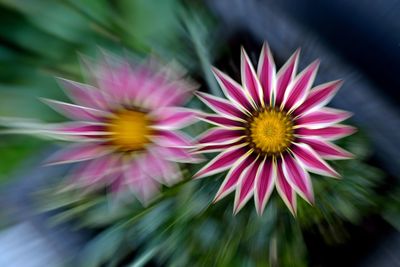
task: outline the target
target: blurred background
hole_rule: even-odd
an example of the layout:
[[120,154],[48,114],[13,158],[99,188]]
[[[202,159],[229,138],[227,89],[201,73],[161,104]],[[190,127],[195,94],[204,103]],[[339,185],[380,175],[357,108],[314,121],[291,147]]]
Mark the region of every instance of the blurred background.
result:
[[83,81],[79,58],[81,54],[94,57],[103,49],[117,54],[144,57],[154,55],[166,61],[174,59],[187,68],[192,77],[202,84],[200,90],[221,94],[210,72],[210,66],[215,65],[239,80],[240,46],[244,46],[255,63],[264,40],[269,42],[279,67],[298,46],[302,48],[300,68],[321,57],[321,67],[316,84],[336,79],[345,79],[344,85],[332,102],[332,106],[348,110],[355,114],[350,122],[359,128],[359,133],[343,141],[342,145],[357,155],[357,160],[335,165],[345,176],[342,184],[316,182],[316,191],[320,188],[320,206],[314,208],[300,205],[299,218],[295,219],[280,211],[281,202],[272,203],[262,218],[257,218],[251,206],[234,218],[230,212],[221,213],[229,204],[229,200],[205,210],[217,189],[198,182],[185,186],[182,192],[145,210],[135,203],[123,206],[110,205],[107,196],[70,193],[55,194],[69,167],[41,167],[41,162],[58,146],[47,141],[26,136],[0,135],[0,266],[139,266],[267,266],[400,266],[400,188],[400,113],[398,92],[400,88],[400,0],[338,0],[334,1],[256,0],[181,1],[177,0],[0,0],[0,116],[30,118],[53,122],[65,120],[39,101],[39,97],[67,100],[53,77]]

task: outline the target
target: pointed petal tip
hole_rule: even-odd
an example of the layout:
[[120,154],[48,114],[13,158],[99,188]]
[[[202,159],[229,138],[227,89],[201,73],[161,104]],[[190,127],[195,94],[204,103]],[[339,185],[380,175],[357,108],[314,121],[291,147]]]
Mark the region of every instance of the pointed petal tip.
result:
[[233,211],[233,215],[235,216],[241,211],[244,206],[245,205],[242,204],[238,205],[234,205]]
[[265,209],[260,207],[261,206],[257,206],[256,208],[256,212],[259,217],[261,217],[263,214]]
[[321,63],[321,59],[318,58],[316,59],[310,64],[310,68],[314,69],[314,73],[315,71],[316,73],[319,68]]
[[216,67],[215,66],[211,66],[211,71],[212,71],[214,75],[217,75],[222,72]]
[[262,48],[266,50],[263,51],[269,51],[270,49],[269,43],[266,41],[264,41],[262,47]]
[[295,58],[296,60],[297,62],[299,58],[302,50],[301,47],[298,47],[292,55],[291,58]]

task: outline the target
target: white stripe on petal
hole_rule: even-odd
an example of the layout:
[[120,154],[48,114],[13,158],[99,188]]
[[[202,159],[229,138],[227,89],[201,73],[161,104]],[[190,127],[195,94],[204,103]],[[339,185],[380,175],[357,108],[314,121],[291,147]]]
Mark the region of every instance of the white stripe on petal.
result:
[[276,77],[276,69],[273,57],[269,47],[266,41],[263,45],[260,55],[258,65],[257,74],[263,89],[264,101],[265,105],[271,105],[275,102],[274,97],[275,97]]
[[296,216],[297,210],[297,202],[296,195],[295,191],[288,182],[283,172],[282,167],[282,161],[279,159],[276,163],[277,169],[276,184],[276,188],[278,192],[278,193],[284,202],[285,204],[294,216]]
[[301,162],[308,170],[317,174],[318,174],[335,178],[339,178],[340,176],[336,171],[317,154],[309,145],[300,143],[294,143],[292,150],[295,156],[297,161]]
[[255,202],[256,210],[259,215],[262,215],[263,212],[272,192],[274,188],[276,177],[276,162],[273,160],[265,157],[260,166],[257,176],[255,186],[255,193],[254,198]]
[[289,154],[285,154],[282,158],[282,169],[285,177],[291,186],[301,197],[311,204],[314,200],[313,189],[310,176],[301,163],[296,160]]
[[264,99],[262,87],[257,75],[251,62],[246,52],[242,46],[241,51],[241,77],[243,86],[246,91],[250,95],[256,106],[264,106]]
[[247,152],[247,149],[246,149],[244,144],[239,144],[241,145],[234,146],[229,149],[228,149],[221,153],[212,160],[206,165],[197,172],[194,176],[194,178],[201,178],[215,174],[223,171],[226,170],[232,166],[234,162]]
[[216,202],[223,198],[233,191],[236,187],[236,186],[239,181],[241,175],[249,166],[256,159],[251,155],[253,151],[248,151],[248,152],[239,158],[232,166],[230,170],[226,176],[217,193],[213,201],[214,202]]
[[260,162],[257,158],[253,163],[249,165],[249,167],[244,170],[241,175],[239,179],[239,183],[236,186],[236,191],[234,205],[234,214],[236,214],[240,211],[253,195],[254,193],[255,183],[257,175],[260,171]]

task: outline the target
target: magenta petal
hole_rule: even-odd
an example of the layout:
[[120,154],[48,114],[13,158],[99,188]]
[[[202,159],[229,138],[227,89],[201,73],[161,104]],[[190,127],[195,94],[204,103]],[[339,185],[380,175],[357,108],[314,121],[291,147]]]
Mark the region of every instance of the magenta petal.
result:
[[296,120],[296,124],[300,126],[300,127],[321,128],[333,124],[340,122],[348,118],[352,115],[350,112],[343,111],[325,107],[308,113]]
[[223,128],[212,128],[202,134],[198,139],[198,143],[201,144],[211,145],[212,144],[227,144],[236,142],[241,139],[245,137],[243,131],[237,130],[231,130]]
[[277,74],[276,81],[275,103],[275,106],[279,106],[282,102],[284,97],[285,92],[289,84],[293,79],[295,75],[297,68],[299,57],[300,51],[299,49],[295,51],[295,52],[284,65],[279,71]]
[[277,163],[276,187],[279,194],[286,205],[292,213],[294,216],[296,213],[297,205],[296,196],[295,192],[291,186],[287,181],[282,168],[282,163],[280,159]]
[[247,90],[250,95],[252,99],[258,106],[262,103],[263,103],[264,99],[262,87],[251,62],[247,54],[243,48],[241,50],[241,75],[242,83],[243,85],[245,90]]
[[291,110],[295,109],[302,104],[308,95],[310,89],[314,81],[320,62],[319,60],[316,60],[300,73],[288,86],[285,92],[284,97],[283,103],[286,109]]
[[328,176],[336,178],[340,177],[340,175],[314,151],[311,147],[306,144],[294,144],[292,150],[297,160],[303,164],[309,171],[322,175]]
[[98,144],[89,143],[91,144],[77,144],[71,145],[57,152],[49,158],[46,162],[47,165],[63,164],[84,161],[89,160],[100,157],[111,152],[106,150],[106,149],[102,147]]
[[191,138],[187,135],[182,132],[178,131],[166,130],[157,130],[152,139],[155,143],[161,146],[170,147],[175,147],[188,148],[193,147],[193,142]]
[[210,95],[205,93],[197,92],[197,97],[198,95],[199,99],[216,112],[223,116],[227,116],[231,118],[236,119],[241,117],[243,113],[237,108],[234,106],[228,101],[224,99]]
[[213,72],[218,82],[226,97],[228,98],[242,107],[246,110],[250,110],[252,109],[251,102],[245,94],[244,89],[235,81],[225,74],[219,70],[215,68],[213,68]]
[[244,144],[239,146],[233,147],[221,153],[217,156],[200,170],[194,175],[194,178],[201,178],[215,174],[223,171],[231,167],[234,162],[246,153],[247,150],[244,148]]
[[195,111],[190,109],[178,107],[171,107],[165,108],[159,110],[151,114],[155,117],[157,121],[156,123],[156,127],[168,129],[179,129],[189,125],[194,122],[197,115]]
[[322,158],[335,160],[338,159],[347,159],[352,158],[355,156],[353,154],[335,145],[328,141],[325,141],[314,138],[301,138],[300,141],[301,142],[305,143],[311,146]]
[[72,119],[83,120],[94,121],[98,121],[103,117],[105,117],[109,115],[108,113],[95,109],[81,106],[63,102],[54,100],[47,99],[43,99],[44,102],[58,112]]
[[233,166],[228,173],[218,191],[214,199],[214,202],[218,201],[230,193],[234,190],[238,182],[241,175],[246,168],[254,161],[254,157],[249,153],[247,153],[247,154],[243,156],[235,162]]
[[295,111],[295,115],[300,115],[309,111],[315,108],[315,109],[319,107],[325,106],[334,96],[342,85],[342,81],[338,80],[319,85],[312,89],[311,90],[307,98],[302,105],[298,107]]
[[210,153],[219,152],[227,149],[233,146],[239,145],[239,141],[238,143],[229,144],[217,145],[205,145],[196,149],[194,152],[195,153]]
[[287,180],[290,184],[300,196],[310,203],[314,203],[314,199],[311,181],[310,177],[308,173],[301,164],[300,164],[289,154],[287,154],[282,157],[282,169],[285,176]]
[[276,172],[276,167],[274,162],[270,159],[265,158],[262,162],[260,166],[260,171],[257,175],[256,183],[255,188],[255,204],[257,212],[260,216],[264,210],[268,200],[273,190],[275,182]]
[[209,114],[205,114],[205,115],[200,117],[200,119],[212,124],[223,127],[230,128],[234,128],[243,127],[244,125],[244,123],[236,120],[232,120],[225,117],[219,115]]
[[345,125],[334,125],[336,126],[331,126],[319,129],[312,129],[302,128],[296,129],[296,134],[300,136],[317,136],[330,140],[335,140],[352,134],[356,132],[356,129],[353,127]]
[[253,195],[257,174],[260,174],[260,162],[259,160],[255,160],[241,175],[239,182],[236,187],[237,187],[236,190],[234,206],[234,214],[236,214],[241,210],[251,197]]
[[80,104],[84,106],[95,108],[104,108],[106,105],[106,101],[101,91],[94,87],[87,84],[84,84],[65,79],[59,78],[58,80],[68,95],[75,103]]
[[271,105],[273,99],[275,83],[275,72],[276,72],[274,60],[268,44],[265,42],[262,48],[261,54],[259,59],[258,66],[257,74],[259,78],[262,88],[263,88],[264,102],[267,105]]

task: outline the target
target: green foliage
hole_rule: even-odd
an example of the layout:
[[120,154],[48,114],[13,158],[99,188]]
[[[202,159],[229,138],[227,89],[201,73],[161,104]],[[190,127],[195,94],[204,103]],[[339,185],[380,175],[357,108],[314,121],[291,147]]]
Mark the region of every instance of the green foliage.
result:
[[[299,199],[298,216],[293,217],[275,192],[263,215],[259,217],[254,210],[253,203],[249,203],[236,217],[232,213],[233,195],[215,204],[210,203],[221,180],[222,175],[207,179],[181,183],[174,187],[164,189],[163,194],[148,207],[143,207],[136,202],[127,201],[117,203],[115,198],[107,198],[102,192],[85,195],[74,191],[67,191],[46,197],[47,209],[60,209],[55,221],[75,219],[76,226],[103,231],[91,241],[83,254],[87,265],[81,266],[97,266],[93,263],[115,262],[123,259],[132,261],[130,266],[145,266],[149,261],[168,266],[307,266],[307,254],[302,235],[304,231],[319,231],[328,243],[341,242],[347,238],[346,229],[342,227],[345,222],[356,224],[367,214],[379,208],[379,198],[375,190],[382,178],[382,173],[375,168],[363,163],[353,146],[364,148],[359,150],[368,153],[368,145],[363,135],[359,134],[345,140],[342,145],[356,153],[356,159],[349,161],[338,161],[335,166],[344,177],[340,180],[324,177],[313,177],[316,197],[316,205],[312,207]],[[101,251],[106,249],[116,253],[92,253],[97,249]]]

